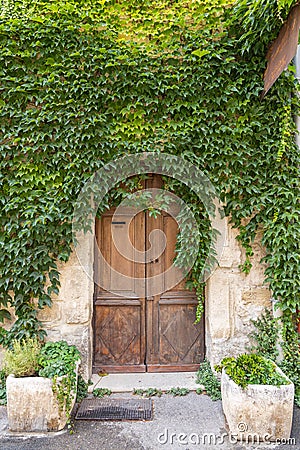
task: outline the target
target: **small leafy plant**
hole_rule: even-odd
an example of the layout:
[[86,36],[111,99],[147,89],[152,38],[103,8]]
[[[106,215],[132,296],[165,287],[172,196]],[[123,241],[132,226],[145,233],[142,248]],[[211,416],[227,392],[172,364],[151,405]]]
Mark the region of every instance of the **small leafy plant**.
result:
[[6,374],[4,370],[2,369],[0,372],[0,405],[6,405]]
[[249,350],[264,357],[275,361],[279,354],[277,346],[279,335],[279,328],[278,319],[272,316],[270,309],[265,308],[265,309],[261,316],[257,320],[251,320],[256,329],[250,334],[253,344]]
[[39,367],[38,358],[41,348],[40,342],[35,338],[29,338],[27,339],[23,339],[20,341],[16,340],[13,342],[13,346],[12,350],[6,350],[4,357],[3,366],[3,370],[6,375],[13,374],[17,377],[30,376],[37,375]]
[[291,383],[287,379],[278,373],[275,363],[257,354],[252,353],[250,354],[242,354],[237,357],[227,357],[222,360],[220,365],[215,365],[215,370],[220,373],[224,367],[227,375],[238,385],[245,389],[250,384],[255,384],[272,385],[276,386],[285,385]]
[[80,374],[78,377],[77,387],[77,391],[76,402],[79,403],[85,398],[87,397],[88,391],[88,386],[93,384],[91,380],[90,380],[87,382],[85,382],[84,378]]
[[191,391],[187,388],[173,387],[166,391],[166,394],[170,394],[174,396],[184,396],[186,395]]
[[98,398],[102,398],[107,395],[108,396],[109,396],[113,393],[112,392],[110,389],[106,388],[97,388],[93,390],[93,396]]
[[295,388],[295,404],[300,408],[300,335],[297,331],[294,326],[287,322],[286,320],[283,324],[283,331],[284,339],[282,344],[281,344],[284,356],[283,361],[279,362],[280,367],[288,377],[294,384]]
[[148,397],[155,397],[153,396],[161,397],[163,393],[162,390],[155,388],[150,388],[146,389],[134,389],[133,392],[134,395],[138,395]]
[[257,320],[251,320],[255,327],[255,330],[249,335],[251,336],[253,343],[249,350],[271,360],[276,361],[278,354],[278,341],[281,346],[283,354],[283,359],[277,362],[279,366],[287,376],[294,384],[295,388],[295,404],[300,407],[300,336],[296,328],[296,319],[292,324],[284,318],[280,330],[278,319],[273,317],[270,311],[267,308]]
[[40,351],[38,361],[40,368],[38,375],[54,379],[52,388],[54,393],[56,393],[60,410],[65,409],[67,417],[69,416],[72,402],[72,392],[75,392],[77,387],[76,364],[80,359],[80,353],[74,345],[70,345],[65,341],[59,341],[55,342],[47,342]]
[[143,396],[145,392],[145,390],[143,389],[134,388],[133,391],[133,395],[136,395]]
[[39,354],[38,362],[40,367],[39,374],[41,376],[51,378],[55,376],[60,376],[64,375],[68,373],[74,372],[76,366],[76,362],[80,359],[80,354],[78,350],[74,345],[70,345],[65,341],[59,341],[55,342],[47,342],[42,348]]
[[[208,396],[210,396],[212,400],[217,400],[221,399],[221,387],[219,381],[213,372],[209,362],[206,358],[203,363],[200,364],[200,367],[197,373],[197,383],[198,383],[203,385]],[[198,388],[196,392],[198,394],[203,394],[203,388]]]

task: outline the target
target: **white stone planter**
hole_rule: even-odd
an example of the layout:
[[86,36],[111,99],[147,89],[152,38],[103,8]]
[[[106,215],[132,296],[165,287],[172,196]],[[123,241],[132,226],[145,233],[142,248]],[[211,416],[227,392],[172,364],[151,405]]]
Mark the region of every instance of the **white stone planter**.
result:
[[[41,377],[22,377],[18,378],[13,375],[9,375],[6,380],[8,425],[10,431],[19,432],[35,432],[58,431],[64,428],[68,419],[64,408],[61,412],[58,400],[52,389],[53,383],[52,379]],[[71,392],[71,409],[73,408],[76,398],[76,390]],[[79,361],[76,368],[76,377],[78,376]],[[59,384],[59,377],[57,380]]]
[[[270,385],[249,385],[244,390],[239,386],[227,375],[223,368],[221,382],[222,405],[231,436],[237,440],[246,440],[248,443],[261,441],[268,442],[278,439],[289,439],[292,426],[294,395],[294,384],[282,385],[278,387]],[[277,369],[282,376],[288,379],[278,367]]]

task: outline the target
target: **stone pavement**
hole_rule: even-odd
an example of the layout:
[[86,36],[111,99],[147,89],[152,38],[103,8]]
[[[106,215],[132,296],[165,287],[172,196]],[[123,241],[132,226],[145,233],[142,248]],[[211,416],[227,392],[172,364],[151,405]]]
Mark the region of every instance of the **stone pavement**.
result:
[[[194,391],[183,397],[175,397],[165,394],[161,397],[153,397],[154,413],[154,420],[145,422],[137,422],[75,421],[72,435],[67,429],[57,433],[35,434],[26,437],[7,431],[6,407],[0,407],[0,450],[7,450],[160,450],[188,450],[199,449],[208,450],[212,449],[229,450],[265,450],[269,449],[300,450],[300,408],[295,407],[292,436],[295,441],[288,444],[277,445],[273,443],[266,443],[250,445],[240,442],[236,443],[234,439],[228,437],[223,414],[221,401],[212,401],[207,395],[197,395]],[[113,394],[113,397],[127,397],[133,395],[130,393]]]

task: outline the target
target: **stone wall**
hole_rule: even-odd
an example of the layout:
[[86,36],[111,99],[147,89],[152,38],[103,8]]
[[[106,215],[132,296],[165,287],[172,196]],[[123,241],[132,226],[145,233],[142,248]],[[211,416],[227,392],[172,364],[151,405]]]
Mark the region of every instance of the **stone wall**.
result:
[[92,368],[93,346],[92,340],[93,336],[92,324],[93,302],[94,285],[93,281],[94,247],[94,237],[91,233],[78,236],[78,243],[68,262],[59,266],[61,287],[58,296],[53,295],[53,304],[51,308],[46,308],[39,313],[39,319],[43,322],[47,335],[47,340],[65,340],[70,344],[76,345],[82,356],[82,362],[80,371],[86,380],[90,379]]
[[221,260],[219,262],[219,266],[208,280],[206,290],[206,308],[205,312],[206,332],[206,354],[212,365],[217,364],[224,356],[235,356],[244,351],[249,344],[248,334],[254,329],[250,319],[255,319],[261,314],[265,307],[271,307],[271,294],[268,288],[264,284],[264,273],[265,267],[260,261],[264,255],[264,251],[257,238],[253,245],[252,269],[248,275],[242,273],[239,267],[244,261],[244,251],[236,239],[238,232],[228,225],[228,231]]
[[[243,251],[235,238],[237,232],[228,226],[228,232],[222,257],[217,268],[207,282],[206,293],[205,328],[206,354],[213,365],[219,362],[224,356],[235,355],[245,350],[248,343],[248,335],[252,328],[250,320],[258,317],[261,313],[265,306],[270,306],[270,291],[263,285],[264,275],[264,266],[259,262],[264,252],[258,242],[254,242],[253,266],[249,275],[242,274],[238,266],[243,262]],[[92,326],[93,308],[93,294],[94,290],[93,277],[94,239],[93,234],[79,235],[79,243],[68,262],[59,266],[61,274],[61,285],[59,295],[53,297],[53,307],[45,309],[39,313],[39,317],[42,321],[47,332],[47,340],[57,340],[64,339],[70,344],[76,344],[82,355],[81,371],[86,380],[91,376],[92,370],[93,348],[93,330]]]

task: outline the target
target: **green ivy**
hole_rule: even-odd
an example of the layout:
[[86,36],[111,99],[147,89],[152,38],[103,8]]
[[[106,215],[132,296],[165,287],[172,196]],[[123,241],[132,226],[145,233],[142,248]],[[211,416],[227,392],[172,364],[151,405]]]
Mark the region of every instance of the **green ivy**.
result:
[[89,381],[90,382],[85,382],[84,377],[83,379],[82,375],[78,375],[77,387],[76,402],[76,403],[80,403],[83,399],[87,397],[88,393],[88,386],[93,383]]
[[173,387],[166,391],[166,394],[170,394],[174,396],[185,396],[191,391],[187,388],[181,387]]
[[133,391],[133,395],[136,395],[148,397],[148,398],[156,396],[156,397],[160,397],[163,395],[163,391],[161,389],[153,388],[149,387],[151,388],[144,389],[140,389],[134,388]]
[[259,318],[255,320],[251,320],[255,328],[250,334],[249,337],[251,338],[252,344],[249,350],[262,356],[272,360],[276,362],[279,352],[278,348],[279,344],[279,327],[278,318],[274,318],[270,310],[266,308],[262,314]]
[[[199,369],[197,373],[197,383],[198,383],[204,386],[204,389],[208,396],[210,396],[212,400],[221,400],[221,386],[220,382],[212,371],[210,363],[206,358],[200,365]],[[203,388],[198,388],[196,391],[197,394],[203,394]]]
[[295,385],[295,402],[300,408],[300,336],[295,329],[294,323],[290,321],[288,317],[284,317],[283,322],[282,336],[282,340],[283,360],[278,364],[281,368]]
[[65,411],[68,419],[70,418],[71,408],[73,396],[76,396],[77,388],[77,375],[76,366],[80,360],[80,353],[74,345],[70,345],[65,341],[57,341],[55,342],[47,342],[42,348],[39,354],[38,363],[40,367],[39,372],[39,376],[50,378],[52,379],[52,391],[56,394],[60,411]]
[[[262,244],[266,249],[266,280],[289,322],[299,306],[299,244],[300,240],[299,207],[299,152],[294,139],[296,130],[293,118],[299,113],[298,87],[292,65],[282,74],[262,101],[259,96],[263,90],[262,76],[266,66],[265,56],[268,45],[276,36],[295,0],[200,1],[196,0],[121,0],[117,1],[101,0],[21,0],[16,2],[4,1],[0,16],[0,72],[1,78],[0,127],[1,131],[0,196],[1,213],[0,218],[0,321],[10,320],[9,306],[13,308],[16,319],[10,330],[1,327],[0,344],[10,347],[12,340],[35,336],[42,340],[46,334],[37,316],[38,310],[51,305],[51,294],[58,294],[60,285],[57,262],[68,260],[72,250],[72,221],[73,205],[85,181],[106,163],[124,155],[151,151],[179,155],[192,163],[207,175],[215,186],[233,226],[239,229],[239,239],[245,250],[244,272],[250,272],[253,254],[252,243],[259,230]],[[196,195],[176,181],[165,180],[171,191],[180,193],[198,216],[202,236],[198,258],[189,280],[190,286],[196,288],[200,300],[197,317],[202,314],[203,287],[199,278],[211,237],[208,220]],[[110,196],[115,199],[121,198],[120,185]],[[109,206],[107,197],[100,206],[101,211]]]
[[0,373],[0,405],[6,405],[7,401],[6,384],[6,378],[7,378],[6,374],[4,370],[1,370]]
[[113,393],[112,392],[110,389],[106,388],[97,388],[93,390],[93,396],[98,398],[102,398],[107,395],[108,396],[109,396]]
[[[262,315],[256,320],[251,320],[256,329],[250,335],[253,343],[250,350],[259,355],[272,360],[282,369],[287,376],[295,384],[295,403],[300,407],[300,337],[295,328],[295,324],[285,317],[282,319],[273,317],[269,310],[266,308]],[[282,351],[282,355],[279,355],[279,350],[280,346]]]

